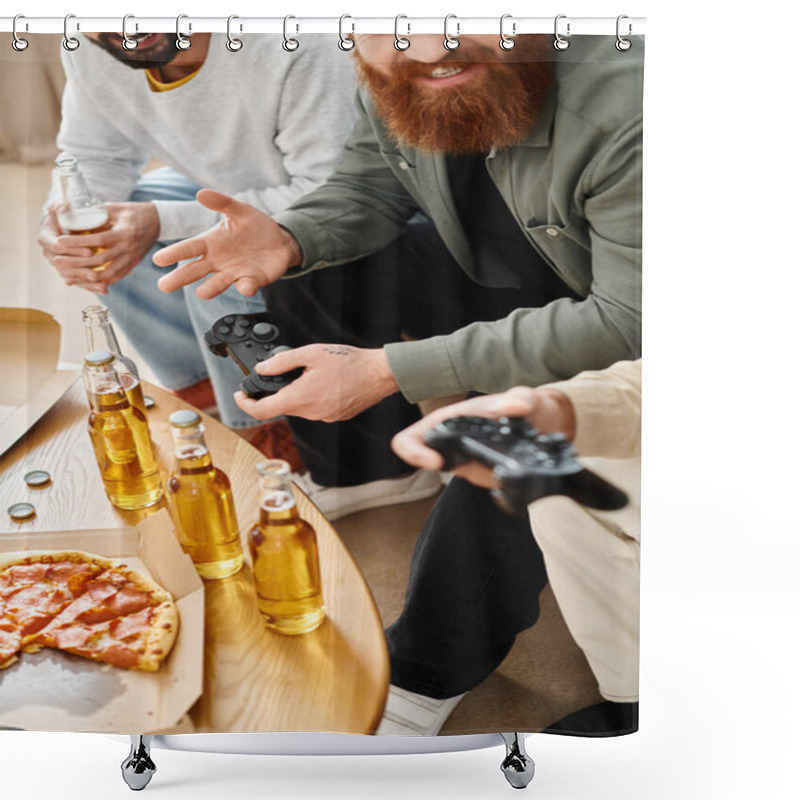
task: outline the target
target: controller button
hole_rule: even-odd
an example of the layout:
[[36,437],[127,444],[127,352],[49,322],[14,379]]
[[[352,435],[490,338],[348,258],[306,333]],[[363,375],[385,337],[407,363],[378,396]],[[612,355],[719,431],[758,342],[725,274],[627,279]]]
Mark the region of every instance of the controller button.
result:
[[232,325],[235,320],[236,319],[232,316],[226,316],[223,320],[226,324],[230,325],[231,323]]
[[243,319],[239,321],[239,325],[244,328],[246,328],[250,327],[251,323],[251,321],[247,319]]
[[231,333],[231,328],[225,325],[218,327],[218,332],[223,335],[227,335]]
[[276,330],[274,326],[269,323],[265,323],[257,323],[253,328],[253,335],[257,338],[262,339],[271,339],[275,337]]

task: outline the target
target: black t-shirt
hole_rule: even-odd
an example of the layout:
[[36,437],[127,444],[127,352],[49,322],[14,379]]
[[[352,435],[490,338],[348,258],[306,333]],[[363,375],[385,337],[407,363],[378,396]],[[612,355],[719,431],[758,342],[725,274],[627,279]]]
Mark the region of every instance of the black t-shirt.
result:
[[478,253],[490,249],[517,275],[526,294],[525,306],[541,307],[558,298],[582,299],[567,286],[532,246],[512,214],[486,168],[485,154],[451,156],[447,158],[448,176],[452,194],[460,221],[474,251]]

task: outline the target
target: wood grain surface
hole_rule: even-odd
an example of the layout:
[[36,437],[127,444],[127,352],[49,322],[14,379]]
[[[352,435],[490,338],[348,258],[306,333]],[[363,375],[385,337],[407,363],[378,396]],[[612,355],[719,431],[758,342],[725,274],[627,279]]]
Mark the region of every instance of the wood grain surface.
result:
[[[295,487],[300,513],[317,530],[327,619],[318,630],[300,637],[283,636],[266,629],[259,616],[249,564],[235,577],[205,583],[206,638],[203,694],[189,714],[195,732],[242,731],[333,731],[359,733],[374,733],[383,710],[388,686],[389,666],[382,624],[366,581],[331,525],[299,489]],[[124,512],[114,508],[106,498],[86,428],[88,407],[82,385],[78,382],[0,461],[2,515],[0,533],[11,532],[69,530],[81,531],[134,525],[163,506],[163,502],[142,512]],[[207,442],[214,461],[231,478],[242,538],[257,519],[257,478],[254,466],[264,456],[227,428],[203,414]],[[172,465],[171,439],[168,428],[169,413],[187,405],[159,387],[145,385],[143,390],[157,401],[150,413],[150,424],[164,478]],[[36,518],[15,523],[5,511],[11,504],[24,501],[35,504]],[[25,485],[24,474],[31,469],[45,469],[53,476],[50,486],[33,490]]]

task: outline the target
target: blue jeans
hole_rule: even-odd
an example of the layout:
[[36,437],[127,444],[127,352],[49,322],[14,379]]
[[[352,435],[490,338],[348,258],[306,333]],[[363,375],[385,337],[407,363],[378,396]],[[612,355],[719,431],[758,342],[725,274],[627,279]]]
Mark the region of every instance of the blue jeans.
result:
[[[244,376],[231,359],[216,356],[209,351],[203,340],[203,334],[215,320],[227,314],[261,312],[265,310],[264,296],[259,294],[252,298],[243,297],[234,286],[213,300],[201,300],[194,294],[199,282],[169,294],[161,291],[155,284],[169,270],[153,265],[152,254],[170,242],[159,242],[135,268],[120,281],[109,286],[108,294],[100,299],[111,311],[114,324],[122,330],[163,386],[175,390],[184,389],[209,377],[214,389],[222,422],[232,428],[251,427],[259,423],[238,408],[232,397]],[[191,201],[200,188],[172,169],[163,168],[144,174],[129,199],[132,203],[157,200]]]

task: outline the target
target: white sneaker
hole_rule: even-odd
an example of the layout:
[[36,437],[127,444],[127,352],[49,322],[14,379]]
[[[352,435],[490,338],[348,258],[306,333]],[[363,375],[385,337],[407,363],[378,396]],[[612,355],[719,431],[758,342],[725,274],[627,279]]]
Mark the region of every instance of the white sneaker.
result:
[[314,482],[307,472],[293,475],[293,479],[325,516],[332,521],[362,510],[388,505],[411,502],[433,496],[442,488],[439,475],[436,471],[418,470],[410,474],[397,478],[380,480],[354,486],[338,487],[326,487]]
[[452,712],[466,693],[445,699],[435,699],[390,685],[384,714],[376,732],[377,735],[418,736],[436,736]]

